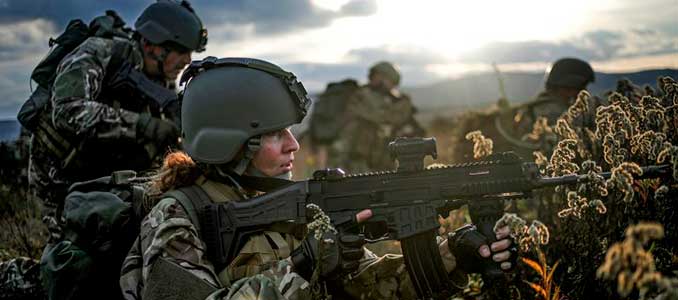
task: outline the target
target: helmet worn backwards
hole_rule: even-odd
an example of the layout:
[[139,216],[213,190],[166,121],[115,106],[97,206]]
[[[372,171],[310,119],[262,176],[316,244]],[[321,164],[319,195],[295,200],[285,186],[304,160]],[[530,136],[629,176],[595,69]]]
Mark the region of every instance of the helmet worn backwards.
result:
[[397,67],[391,63],[386,61],[381,61],[372,66],[369,70],[369,75],[371,76],[376,73],[380,74],[385,77],[391,81],[396,85],[398,85],[400,81],[401,77],[400,73]]
[[584,88],[585,88],[587,84],[594,82],[595,78],[594,72],[590,64],[585,61],[575,58],[563,58],[556,61],[551,68],[547,78],[546,85],[548,87]]
[[154,44],[158,45],[170,43],[181,47],[187,50],[199,52],[204,51],[207,43],[207,31],[203,26],[202,22],[193,9],[189,2],[185,0],[160,0],[152,4],[145,9],[138,18],[135,23],[135,30],[145,39]]
[[192,62],[181,78],[181,83],[187,82],[183,95],[182,112],[183,146],[186,153],[198,162],[213,164],[222,164],[232,161],[238,152],[252,138],[288,127],[302,121],[307,112],[311,102],[304,87],[292,73],[285,71],[276,65],[262,60],[247,58],[222,58],[208,57],[203,60]]

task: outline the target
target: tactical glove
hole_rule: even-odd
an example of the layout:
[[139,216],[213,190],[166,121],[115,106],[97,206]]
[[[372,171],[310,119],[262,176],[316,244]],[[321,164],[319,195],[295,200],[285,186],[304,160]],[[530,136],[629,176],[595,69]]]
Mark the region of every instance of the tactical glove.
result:
[[359,265],[359,261],[364,255],[364,248],[365,240],[363,235],[349,234],[341,234],[325,233],[320,242],[315,238],[313,234],[309,234],[302,242],[300,246],[291,253],[291,259],[296,272],[309,281],[319,259],[320,277],[325,278],[335,278],[356,271]]
[[491,262],[491,258],[483,258],[479,253],[479,248],[483,245],[489,245],[488,239],[477,230],[476,226],[468,224],[457,229],[455,231],[448,234],[448,245],[452,254],[455,256],[457,267],[466,272],[467,273],[482,273],[484,264]]
[[168,146],[177,145],[180,133],[178,127],[172,122],[153,117],[149,114],[144,113],[139,115],[139,118],[137,122],[137,138],[145,143],[151,143],[162,148]]

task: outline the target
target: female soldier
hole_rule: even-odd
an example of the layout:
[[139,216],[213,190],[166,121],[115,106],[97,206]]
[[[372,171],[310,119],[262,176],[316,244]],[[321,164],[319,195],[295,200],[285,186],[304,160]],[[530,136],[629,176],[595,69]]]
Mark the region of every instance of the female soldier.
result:
[[[193,221],[200,217],[190,202],[204,196],[212,202],[242,201],[268,190],[268,184],[276,179],[289,179],[299,145],[288,127],[302,121],[311,102],[303,86],[294,75],[268,62],[252,59],[210,57],[193,63],[185,72],[182,81],[188,80],[183,100],[182,117],[184,151],[168,154],[153,186],[155,193],[164,194],[143,221],[140,235],[123,265],[121,281],[122,289],[127,299],[202,299],[206,297],[226,299],[307,299],[312,298],[310,284],[316,259],[321,251],[319,279],[330,283],[331,294],[366,299],[409,299],[416,298],[400,255],[377,256],[362,247],[365,241],[360,235],[325,233],[320,244],[311,233],[304,238],[297,228],[273,227],[263,233],[250,236],[233,261],[221,265],[208,255],[205,244],[200,237],[200,223]],[[505,269],[510,269],[508,229],[502,228],[491,248],[481,243],[476,231],[467,229],[439,246],[447,269],[456,286],[462,287],[465,281],[464,269],[456,268],[453,253],[461,253],[471,247],[473,256],[491,257]],[[355,217],[359,222],[369,218],[372,211],[364,210]],[[171,192],[178,189],[183,193]]]

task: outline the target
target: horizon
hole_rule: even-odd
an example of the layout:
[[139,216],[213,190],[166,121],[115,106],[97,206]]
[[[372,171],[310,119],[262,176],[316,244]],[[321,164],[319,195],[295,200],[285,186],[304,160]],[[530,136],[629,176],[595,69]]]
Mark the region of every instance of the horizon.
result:
[[[473,77],[477,77],[485,75],[490,75],[495,76],[493,71],[480,71],[476,72],[470,72],[458,76],[446,78],[433,82],[410,86],[403,86],[402,89],[406,91],[416,90],[420,90],[437,86],[443,84],[453,82],[459,80],[464,80]],[[619,76],[635,74],[646,72],[652,72],[671,71],[678,72],[678,68],[655,68],[653,69],[647,69],[629,72],[602,72],[596,71],[595,73],[599,75],[621,75]],[[541,76],[543,73],[536,70],[523,70],[518,69],[510,71],[501,71],[501,75],[537,75]],[[0,122],[17,121],[16,114],[21,105],[17,106],[17,112],[6,116],[1,110],[0,112]],[[317,91],[309,90],[309,94],[314,97],[323,91]],[[494,101],[497,99],[482,99],[481,103]],[[522,101],[526,101],[530,99],[519,99]],[[593,84],[587,88],[590,90]],[[414,98],[415,104],[418,98]],[[540,86],[544,83],[540,81]],[[614,87],[608,87],[611,89]]]

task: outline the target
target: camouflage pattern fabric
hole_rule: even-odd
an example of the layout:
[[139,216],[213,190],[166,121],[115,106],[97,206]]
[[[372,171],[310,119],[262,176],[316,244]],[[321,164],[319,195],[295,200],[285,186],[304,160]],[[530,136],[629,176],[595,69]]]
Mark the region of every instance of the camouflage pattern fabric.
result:
[[[200,239],[187,213],[177,200],[166,197],[158,202],[142,222],[140,235],[123,263],[120,282],[125,299],[139,299],[144,287],[152,283],[148,282],[150,271],[156,259],[162,257],[184,268],[198,278],[218,288],[230,287],[229,292],[225,290],[214,292],[211,299],[261,299],[256,297],[248,298],[253,295],[260,297],[280,294],[285,296],[281,299],[306,299],[310,296],[308,283],[292,271],[287,260],[282,260],[273,253],[258,253],[253,249],[261,246],[261,236],[253,236],[245,246],[244,251],[250,251],[236,258],[232,264],[223,270],[215,270],[214,265],[205,257],[205,245]],[[200,185],[210,196],[219,191],[223,202],[225,196],[235,200],[236,194],[228,186],[211,181],[202,181]],[[234,274],[241,277],[260,274],[258,278],[233,278]],[[266,268],[260,267],[257,262],[266,263]],[[277,292],[271,291],[270,286],[275,286]],[[226,298],[235,295],[245,298]]]
[[[125,299],[138,299],[143,292],[144,287],[152,283],[148,282],[150,271],[155,261],[160,257],[171,261],[180,266],[198,278],[220,289],[210,295],[207,299],[312,299],[310,284],[293,271],[288,259],[289,252],[299,241],[289,234],[269,231],[251,237],[235,259],[222,270],[216,270],[213,264],[205,257],[205,245],[200,239],[187,213],[177,200],[167,197],[158,202],[143,221],[139,238],[129,253],[122,268],[120,283]],[[417,298],[405,268],[402,255],[387,255],[380,258],[366,249],[366,255],[360,262],[359,271],[339,281],[342,294],[354,299],[412,299]],[[220,191],[222,198],[235,195],[230,187],[211,181],[203,181],[200,186],[215,200],[212,196],[215,191]],[[243,201],[234,197],[230,199]]]
[[42,289],[40,279],[39,262],[29,258],[23,257],[19,257],[0,263],[0,299],[13,299],[17,300],[26,299],[44,299],[46,298]]
[[[152,167],[142,141],[136,137],[136,123],[142,111],[131,111],[124,106],[116,105],[102,93],[106,72],[106,68],[113,58],[113,49],[127,49],[125,59],[138,70],[143,69],[143,57],[137,42],[121,38],[108,39],[97,37],[91,37],[63,59],[58,68],[51,95],[51,100],[43,115],[44,121],[42,130],[49,136],[59,135],[70,144],[71,148],[81,148],[76,152],[69,151],[67,159],[56,157],[54,152],[50,150],[42,135],[34,134],[31,151],[29,176],[32,187],[40,198],[49,200],[53,186],[67,186],[74,182],[105,176],[116,170],[125,169],[142,170]],[[75,171],[67,172],[63,167],[66,160]],[[124,99],[132,103],[135,99]]]
[[534,100],[519,108],[516,112],[516,116],[514,120],[517,124],[518,131],[523,132],[526,134],[530,132],[534,123],[538,117],[545,117],[548,121],[548,125],[554,125],[562,113],[566,112],[570,105],[573,103],[574,99],[564,99],[547,90],[541,92]]
[[409,97],[401,94],[394,90],[390,93],[386,93],[373,89],[368,86],[362,86],[353,96],[348,99],[347,110],[347,124],[340,134],[339,138],[330,146],[328,153],[328,167],[339,167],[352,173],[356,173],[377,170],[389,170],[395,168],[387,149],[388,142],[398,136],[414,135],[412,123],[413,119],[414,108]]

